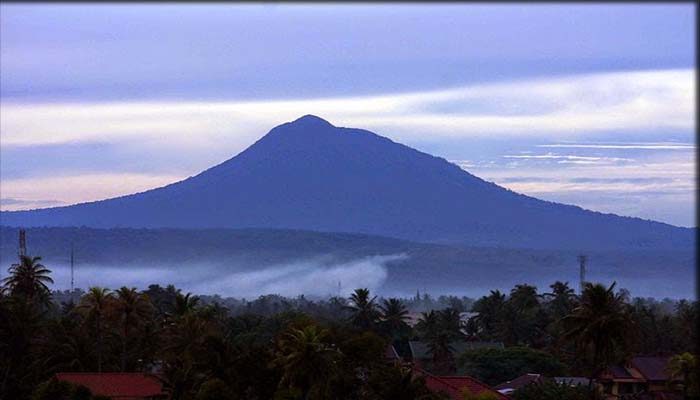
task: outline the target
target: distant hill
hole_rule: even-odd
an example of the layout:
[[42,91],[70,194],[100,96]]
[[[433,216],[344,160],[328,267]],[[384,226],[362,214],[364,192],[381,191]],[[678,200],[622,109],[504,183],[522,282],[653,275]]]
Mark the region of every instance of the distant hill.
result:
[[335,127],[323,119],[309,115],[275,128],[240,154],[195,176],[164,187],[113,199],[69,206],[27,211],[1,212],[1,224],[7,226],[63,226],[155,228],[269,228],[369,234],[425,242],[518,248],[587,249],[693,249],[695,230],[646,220],[599,213],[572,206],[543,201],[513,192],[472,175],[446,160],[423,153],[365,130]]
[[[70,247],[74,245],[78,285],[85,285],[86,268],[90,268],[96,277],[93,282],[104,286],[115,285],[122,274],[133,273],[139,276],[137,285],[195,280],[217,274],[215,279],[238,274],[243,281],[247,272],[259,273],[290,264],[316,259],[319,268],[380,256],[403,255],[383,264],[388,275],[378,280],[382,292],[409,294],[426,290],[434,294],[446,293],[479,294],[494,289],[508,290],[516,283],[538,284],[540,291],[547,291],[547,286],[556,280],[569,281],[572,287],[578,286],[577,250],[536,250],[456,246],[420,243],[369,235],[326,233],[292,230],[247,229],[241,230],[219,229],[196,230],[190,229],[104,229],[82,228],[30,228],[26,230],[29,254],[42,256],[45,264],[55,272],[64,268],[63,278],[54,274],[60,287],[67,287],[65,272],[69,262]],[[592,280],[607,282],[617,281],[620,286],[632,290],[633,295],[684,297],[694,296],[693,281],[686,278],[693,275],[696,255],[691,251],[645,249],[641,250],[603,250],[586,252],[589,257],[588,277]],[[18,229],[2,227],[0,231],[0,276],[16,260]],[[337,282],[332,276],[317,284],[332,293]],[[343,276],[364,273],[362,267],[349,263]],[[195,276],[183,280],[179,275]],[[237,295],[235,288],[231,291],[225,294]],[[137,274],[150,269],[157,272]],[[210,282],[205,288],[214,287]]]

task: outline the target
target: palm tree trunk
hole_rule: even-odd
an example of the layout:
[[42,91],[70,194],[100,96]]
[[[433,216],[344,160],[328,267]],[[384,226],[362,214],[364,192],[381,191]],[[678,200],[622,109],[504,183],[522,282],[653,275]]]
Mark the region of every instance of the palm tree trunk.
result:
[[5,392],[8,379],[10,374],[11,369],[12,359],[8,360],[8,364],[3,377],[2,385],[0,388],[0,399],[3,398]]
[[598,372],[598,354],[597,349],[594,353],[593,362],[593,366],[589,380],[588,387],[591,398],[591,400],[595,400],[596,398],[593,385],[594,380]]
[[97,317],[97,347],[98,369],[98,373],[102,373],[102,341],[101,322],[99,317]]
[[123,332],[122,342],[121,363],[121,370],[122,372],[126,372],[126,353],[127,349],[126,345],[128,334],[128,325],[125,321]]

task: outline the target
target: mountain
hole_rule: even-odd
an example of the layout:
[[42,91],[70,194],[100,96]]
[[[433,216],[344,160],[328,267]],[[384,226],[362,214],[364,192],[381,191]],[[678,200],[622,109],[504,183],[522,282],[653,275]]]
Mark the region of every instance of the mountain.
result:
[[291,122],[280,125],[238,155],[195,176],[167,186],[127,196],[64,207],[1,213],[2,226],[64,226],[158,228],[269,228],[371,234],[416,241],[521,248],[594,249],[605,248],[635,248],[690,249],[694,247],[694,230],[646,220],[599,213],[572,206],[543,201],[510,191],[472,175],[446,160],[426,154],[365,130],[336,127],[318,117],[308,115]]

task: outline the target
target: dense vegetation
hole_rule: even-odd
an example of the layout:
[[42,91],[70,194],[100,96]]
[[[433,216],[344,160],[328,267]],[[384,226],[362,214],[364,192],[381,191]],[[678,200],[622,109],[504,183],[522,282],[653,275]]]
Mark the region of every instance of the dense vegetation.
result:
[[[78,293],[50,292],[51,274],[38,257],[23,257],[20,263],[11,267],[0,292],[0,399],[44,398],[45,392],[67,390],[49,379],[57,372],[82,371],[160,371],[175,399],[438,399],[442,397],[427,390],[422,379],[412,374],[409,366],[388,362],[384,355],[390,342],[404,356],[408,340],[421,340],[429,346],[431,358],[424,366],[436,374],[466,373],[493,385],[525,373],[595,376],[607,365],[633,354],[679,354],[692,351],[697,340],[697,302],[631,298],[626,291],[589,283],[579,296],[565,283],[555,282],[545,294],[528,285],[517,285],[507,294],[495,291],[475,301],[454,297],[434,299],[424,293],[412,299],[379,299],[365,289],[358,289],[348,298],[335,297],[317,300],[264,296],[252,301],[195,296],[170,286],[151,285],[145,291],[124,287],[117,290],[95,287]],[[519,394],[516,398],[584,398],[588,388],[568,389],[547,384]],[[690,396],[697,390],[695,358],[690,354],[676,357],[675,373],[684,374]],[[495,341],[505,343],[505,348],[473,350],[456,355],[452,344],[457,341]],[[415,327],[407,325],[409,308],[425,309]],[[460,311],[476,312],[466,323],[460,317]]]

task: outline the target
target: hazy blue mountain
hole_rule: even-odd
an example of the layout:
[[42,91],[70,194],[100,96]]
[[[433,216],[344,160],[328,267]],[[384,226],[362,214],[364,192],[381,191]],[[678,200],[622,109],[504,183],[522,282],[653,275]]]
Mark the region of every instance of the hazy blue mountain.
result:
[[270,228],[370,234],[419,241],[505,247],[590,249],[611,248],[693,248],[695,231],[652,221],[587,211],[578,207],[543,201],[510,191],[472,175],[446,160],[423,153],[365,130],[336,127],[318,117],[307,115],[293,122],[278,126],[240,154],[195,176],[164,187],[117,198],[65,207],[2,213],[2,226],[67,226],[157,228]]

